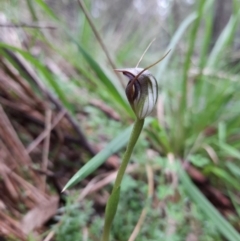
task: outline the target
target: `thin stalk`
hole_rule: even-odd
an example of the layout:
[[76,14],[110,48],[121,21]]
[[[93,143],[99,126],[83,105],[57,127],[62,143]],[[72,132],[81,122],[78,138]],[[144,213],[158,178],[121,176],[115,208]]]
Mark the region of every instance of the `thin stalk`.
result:
[[38,20],[38,18],[36,14],[35,10],[33,6],[32,0],[27,0],[27,4],[32,17],[32,20],[35,22],[39,21]]
[[[107,58],[109,63],[113,69],[116,69],[116,67],[115,65],[103,40],[92,19],[91,16],[88,11],[87,8],[84,3],[83,0],[78,0],[79,5],[84,13],[89,24],[92,29],[93,32],[95,36],[102,48]],[[123,88],[124,87],[125,87],[124,81],[118,73],[116,73],[117,76]]]
[[10,23],[4,24],[0,23],[0,27],[13,28],[27,28],[42,29],[49,29],[53,30],[57,28],[56,26],[36,24],[23,23],[15,24]]
[[113,191],[120,187],[122,179],[126,169],[128,163],[130,158],[133,151],[133,149],[138,139],[143,127],[144,121],[144,119],[137,119],[135,122],[130,138],[125,154],[124,154],[122,163],[119,169],[115,183],[113,189]]
[[118,172],[113,189],[108,201],[106,208],[106,213],[104,226],[102,238],[101,240],[104,241],[108,241],[109,239],[110,232],[112,223],[117,209],[118,203],[118,197],[114,198],[114,196],[118,196],[119,194],[121,183],[127,166],[133,151],[133,149],[138,139],[143,127],[144,121],[144,119],[136,119],[130,138],[126,151],[124,154],[123,159]]

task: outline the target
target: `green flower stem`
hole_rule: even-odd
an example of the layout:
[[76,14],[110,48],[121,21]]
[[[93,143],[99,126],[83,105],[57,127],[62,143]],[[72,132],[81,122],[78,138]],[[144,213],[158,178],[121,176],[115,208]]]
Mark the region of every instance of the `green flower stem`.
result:
[[133,151],[133,149],[138,139],[143,127],[144,121],[144,119],[137,119],[135,122],[130,138],[126,151],[123,157],[122,163],[119,169],[115,182],[113,189],[113,191],[120,187],[122,179],[126,169],[128,163]]
[[133,149],[138,139],[143,127],[144,121],[144,119],[136,119],[130,138],[126,151],[124,154],[122,162],[118,171],[115,183],[111,194],[107,203],[105,215],[105,220],[102,238],[102,241],[108,241],[109,239],[110,232],[112,223],[117,209],[119,199],[120,189],[121,184],[124,174],[133,151]]

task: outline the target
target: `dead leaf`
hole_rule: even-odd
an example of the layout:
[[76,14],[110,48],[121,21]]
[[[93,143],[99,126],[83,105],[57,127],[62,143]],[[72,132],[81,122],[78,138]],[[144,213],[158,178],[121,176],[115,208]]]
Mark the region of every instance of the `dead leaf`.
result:
[[39,227],[40,227],[54,215],[55,215],[56,211],[57,211],[59,198],[56,196],[54,196],[48,201],[41,204],[40,204],[31,210],[24,216],[22,220],[21,225],[23,232],[27,234],[32,231]]

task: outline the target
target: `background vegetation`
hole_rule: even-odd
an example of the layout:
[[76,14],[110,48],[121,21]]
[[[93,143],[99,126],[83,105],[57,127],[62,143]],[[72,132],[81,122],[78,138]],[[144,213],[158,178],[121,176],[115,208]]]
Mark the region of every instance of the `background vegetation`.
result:
[[[171,48],[169,56],[151,70],[159,84],[159,99],[154,115],[149,117],[131,160],[122,186],[120,203],[112,231],[112,240],[124,241],[129,240],[210,241],[225,240],[240,241],[240,184],[240,133],[239,56],[239,30],[240,4],[239,0],[225,1],[180,1],[154,0],[146,2],[141,0],[125,1],[85,1],[1,0],[0,5],[0,205],[0,238],[4,240],[54,240],[58,241],[79,240],[99,240],[103,224],[104,209],[125,147],[129,137],[134,116],[124,94],[126,80],[112,71],[116,67],[135,67],[141,55],[152,39],[156,38],[140,65],[144,68],[158,59]],[[86,163],[91,163],[78,173],[78,185],[61,194],[64,184]]]

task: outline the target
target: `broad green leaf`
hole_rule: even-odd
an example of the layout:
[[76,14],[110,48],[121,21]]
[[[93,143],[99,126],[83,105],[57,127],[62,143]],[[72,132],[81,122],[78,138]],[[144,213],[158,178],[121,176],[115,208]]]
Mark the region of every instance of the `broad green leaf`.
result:
[[105,87],[108,92],[117,103],[119,103],[124,109],[131,117],[134,117],[134,114],[125,97],[121,94],[120,90],[117,90],[117,89],[112,82],[107,76],[104,72],[100,66],[88,53],[74,38],[69,35],[70,39],[77,45],[79,51],[83,56],[91,68],[95,73],[98,77],[101,82]]
[[[123,131],[115,138],[101,151],[84,165],[68,182],[63,189],[63,191],[75,185],[81,181],[96,170],[97,168],[105,162],[108,157],[122,149],[128,142],[131,132],[133,126],[129,127]],[[145,127],[150,123],[152,119],[151,118],[147,118],[144,125]]]

